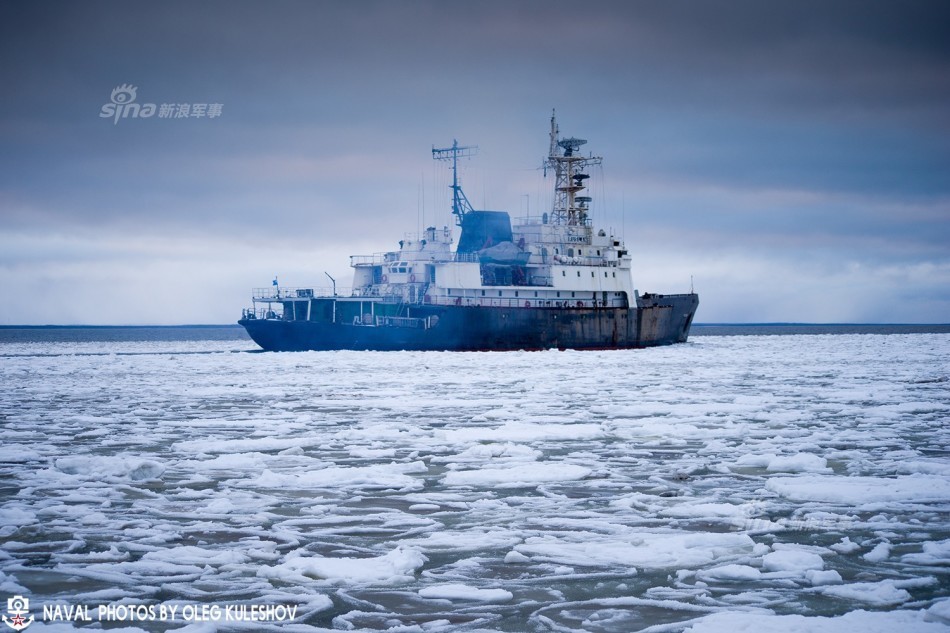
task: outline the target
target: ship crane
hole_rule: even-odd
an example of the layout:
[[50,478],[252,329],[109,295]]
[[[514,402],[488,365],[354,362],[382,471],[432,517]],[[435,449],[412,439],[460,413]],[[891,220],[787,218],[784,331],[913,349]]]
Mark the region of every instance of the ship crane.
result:
[[478,146],[459,146],[457,140],[453,139],[453,145],[449,148],[432,148],[433,160],[451,160],[453,180],[450,187],[453,191],[453,199],[452,212],[456,217],[457,226],[462,226],[462,218],[467,213],[473,211],[473,208],[462,190],[457,173],[457,161],[459,157],[473,157],[478,150]]

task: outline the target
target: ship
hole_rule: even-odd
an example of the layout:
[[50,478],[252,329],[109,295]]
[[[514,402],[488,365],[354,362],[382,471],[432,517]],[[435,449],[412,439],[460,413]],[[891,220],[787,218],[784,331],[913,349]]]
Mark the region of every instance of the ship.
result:
[[590,350],[641,348],[686,342],[699,303],[694,291],[682,294],[639,293],[634,287],[629,252],[622,238],[595,226],[591,214],[592,197],[587,193],[590,168],[601,165],[603,158],[579,152],[586,140],[574,137],[562,138],[552,113],[548,154],[542,164],[546,176],[553,174],[554,200],[549,212],[513,221],[508,211],[474,210],[462,188],[458,172],[458,159],[473,156],[476,146],[432,147],[432,158],[451,164],[452,215],[461,233],[455,246],[453,228],[429,226],[421,232],[405,234],[396,250],[365,256],[352,256],[353,282],[349,292],[338,291],[331,275],[332,288],[281,287],[276,277],[270,287],[252,289],[252,307],[244,309],[238,322],[264,351],[372,350],[377,351],[493,351],[565,349]]

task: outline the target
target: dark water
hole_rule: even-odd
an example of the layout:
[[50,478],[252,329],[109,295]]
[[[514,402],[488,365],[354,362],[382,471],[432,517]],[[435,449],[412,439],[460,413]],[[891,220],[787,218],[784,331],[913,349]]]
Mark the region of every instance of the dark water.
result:
[[231,340],[250,341],[244,328],[236,325],[132,326],[0,326],[0,343],[49,343],[110,342],[155,341],[222,341]]

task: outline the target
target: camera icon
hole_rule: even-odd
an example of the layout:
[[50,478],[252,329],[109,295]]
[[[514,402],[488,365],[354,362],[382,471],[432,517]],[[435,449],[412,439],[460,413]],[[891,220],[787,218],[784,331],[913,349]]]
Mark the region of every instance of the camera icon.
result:
[[8,606],[7,608],[8,612],[15,614],[23,614],[29,611],[29,599],[18,595],[7,600]]

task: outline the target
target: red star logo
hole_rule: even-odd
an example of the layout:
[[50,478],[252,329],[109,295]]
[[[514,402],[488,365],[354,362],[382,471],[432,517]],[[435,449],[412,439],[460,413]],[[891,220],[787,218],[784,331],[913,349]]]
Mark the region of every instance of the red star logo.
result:
[[21,615],[17,614],[11,619],[13,627],[22,627],[24,624],[24,619]]

